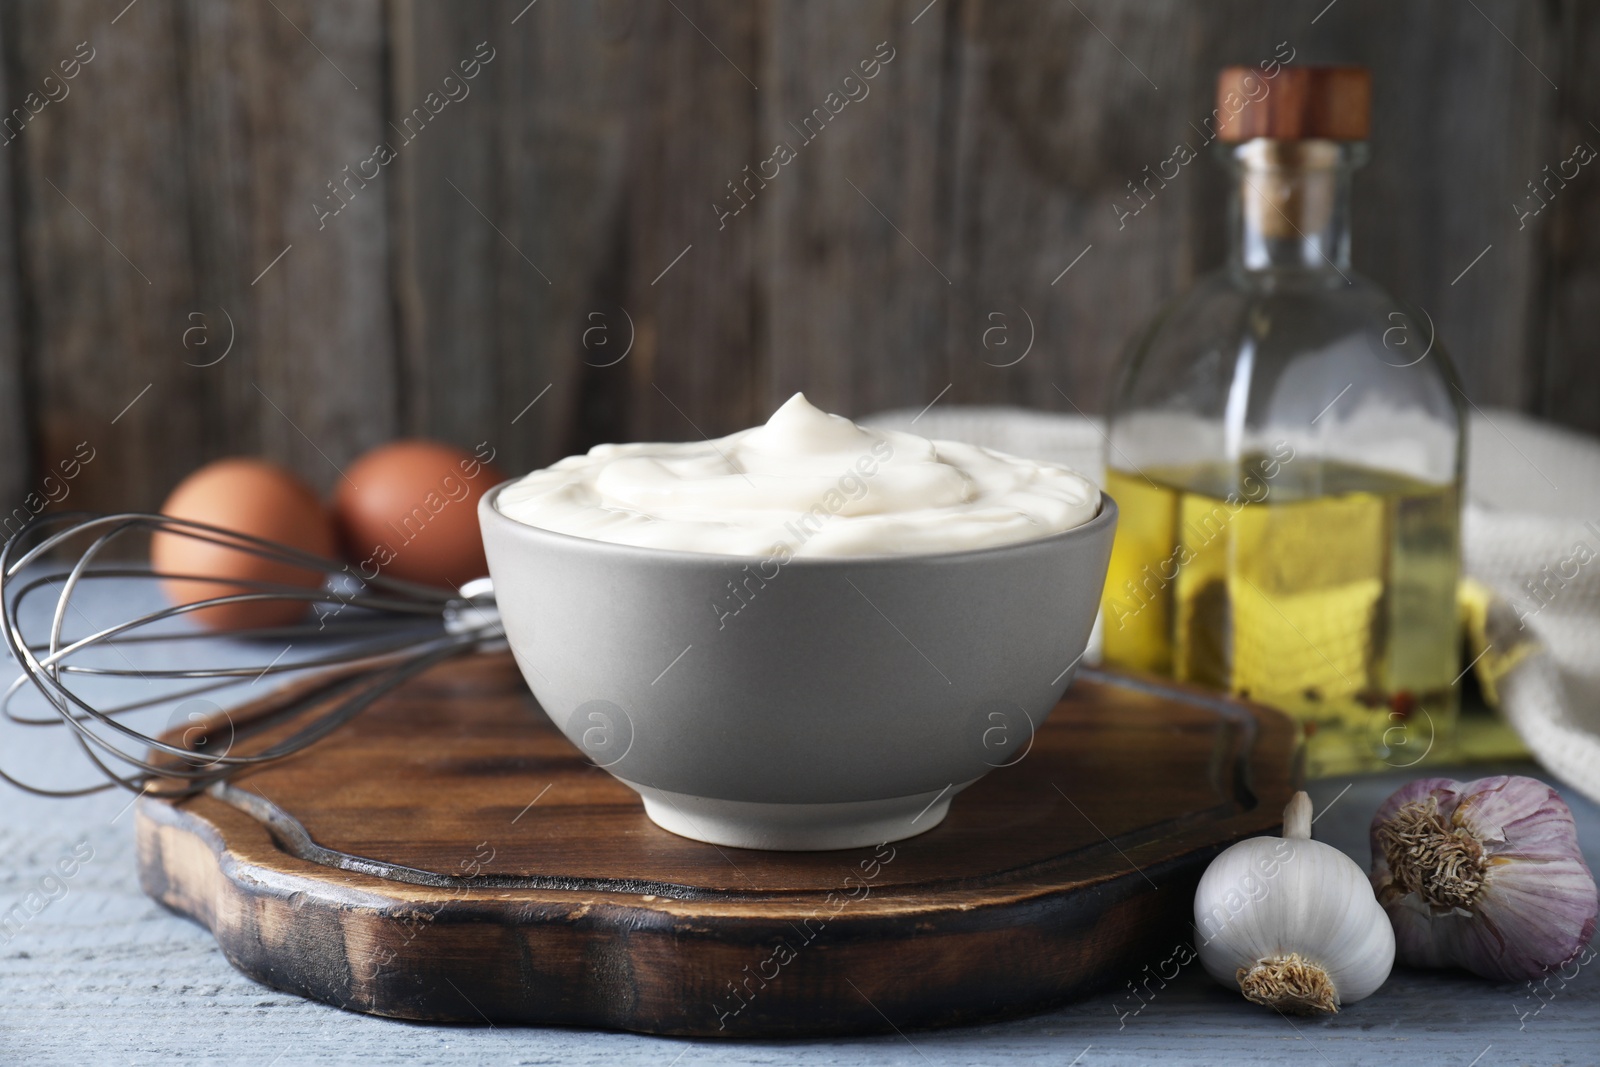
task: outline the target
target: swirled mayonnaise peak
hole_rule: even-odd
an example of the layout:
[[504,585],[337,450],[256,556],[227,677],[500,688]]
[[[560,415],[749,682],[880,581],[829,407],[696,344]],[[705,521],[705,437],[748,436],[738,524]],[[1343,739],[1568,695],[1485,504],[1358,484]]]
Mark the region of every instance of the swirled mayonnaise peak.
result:
[[683,443],[606,444],[530,474],[501,490],[495,506],[508,517],[539,528],[619,544],[742,556],[859,557],[966,550],[1040,538],[1085,523],[1098,513],[1099,492],[1091,482],[1068,468],[1019,458],[977,446],[861,427],[843,417],[822,412],[796,393],[762,425],[713,440]]

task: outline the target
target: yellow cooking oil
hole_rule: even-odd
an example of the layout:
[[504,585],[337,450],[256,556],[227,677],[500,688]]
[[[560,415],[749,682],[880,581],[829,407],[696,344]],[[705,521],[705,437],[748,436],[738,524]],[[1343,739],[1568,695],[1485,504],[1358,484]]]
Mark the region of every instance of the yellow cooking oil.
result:
[[1449,753],[1457,718],[1459,661],[1455,603],[1459,563],[1459,505],[1456,489],[1362,466],[1296,457],[1288,444],[1234,463],[1109,469],[1106,488],[1119,505],[1120,519],[1103,600],[1104,656],[1109,664],[1201,684],[1281,709],[1303,722],[1309,776],[1405,767]]

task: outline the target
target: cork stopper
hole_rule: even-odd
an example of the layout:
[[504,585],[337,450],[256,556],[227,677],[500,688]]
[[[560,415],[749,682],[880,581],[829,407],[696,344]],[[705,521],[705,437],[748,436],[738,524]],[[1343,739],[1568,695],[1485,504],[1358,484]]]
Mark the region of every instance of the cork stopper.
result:
[[1248,225],[1268,238],[1287,239],[1321,231],[1329,223],[1336,205],[1338,146],[1326,140],[1290,141],[1263,138],[1232,150],[1241,166],[1241,203]]
[[1253,139],[1363,141],[1369,137],[1371,81],[1369,69],[1359,66],[1283,66],[1270,78],[1256,66],[1228,66],[1220,72],[1217,85],[1217,136],[1222,142],[1239,143]]

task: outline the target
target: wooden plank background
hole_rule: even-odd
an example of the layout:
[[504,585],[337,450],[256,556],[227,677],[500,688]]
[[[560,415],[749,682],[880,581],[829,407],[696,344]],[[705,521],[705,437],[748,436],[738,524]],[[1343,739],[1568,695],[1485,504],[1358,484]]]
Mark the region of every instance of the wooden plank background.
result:
[[[1218,66],[1267,59],[1286,41],[1299,61],[1364,61],[1377,78],[1373,163],[1357,178],[1355,264],[1433,315],[1473,398],[1600,432],[1600,179],[1585,171],[1522,230],[1512,204],[1581,140],[1600,145],[1600,17],[1577,0],[1152,2],[975,0],[547,0],[476,3],[279,0],[32,0],[0,8],[0,86],[27,120],[0,143],[0,501],[9,509],[86,440],[96,455],[70,487],[73,506],[152,508],[185,471],[214,456],[254,451],[285,461],[325,489],[360,450],[400,433],[495,445],[507,470],[523,470],[605,439],[715,435],[754,423],[794,389],[852,416],[934,400],[1100,410],[1120,347],[1162,303],[1222,256],[1226,184],[1219,167],[1196,161],[1120,231],[1111,204],[1208,114]],[[823,131],[808,140],[797,128],[864,60],[891,56]],[[774,179],[740,186],[782,140],[796,150]],[[395,149],[376,177],[354,177],[380,141]],[[61,62],[94,51],[61,96]],[[1037,336],[1027,360],[1001,368],[1026,341],[1030,316]],[[484,56],[470,81],[459,66]]]

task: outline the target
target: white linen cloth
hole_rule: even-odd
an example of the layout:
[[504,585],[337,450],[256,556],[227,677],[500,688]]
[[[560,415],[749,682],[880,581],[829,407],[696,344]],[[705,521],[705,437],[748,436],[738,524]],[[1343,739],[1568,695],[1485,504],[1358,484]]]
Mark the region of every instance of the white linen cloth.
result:
[[[1492,594],[1473,635],[1481,651],[1475,666],[1487,692],[1533,754],[1549,771],[1592,799],[1600,802],[1600,441],[1513,412],[1473,410],[1469,422],[1463,532],[1464,573]],[[965,441],[1024,456],[1063,463],[1103,483],[1104,437],[1099,419],[1010,408],[948,406],[882,413],[863,422],[933,438]]]

